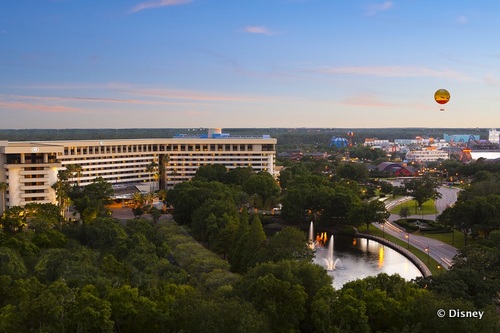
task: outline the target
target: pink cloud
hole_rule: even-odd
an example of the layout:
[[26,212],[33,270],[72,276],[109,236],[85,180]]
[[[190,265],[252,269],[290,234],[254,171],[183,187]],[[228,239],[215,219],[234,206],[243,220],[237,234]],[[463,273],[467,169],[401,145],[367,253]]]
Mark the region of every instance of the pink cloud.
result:
[[0,109],[22,110],[32,112],[37,111],[41,111],[49,113],[80,113],[85,110],[77,108],[58,105],[50,105],[52,106],[36,104],[16,102],[0,101]]
[[372,76],[389,77],[431,77],[455,79],[461,81],[471,81],[472,79],[464,74],[456,71],[446,69],[442,70],[436,70],[422,67],[406,66],[355,66],[349,67],[333,67],[316,70],[316,72],[328,74],[337,74],[360,75]]
[[193,1],[191,0],[160,0],[156,1],[153,1],[140,3],[131,9],[130,13],[135,13],[143,10],[168,6],[173,6],[191,3]]
[[491,86],[500,86],[500,80],[492,74],[490,72],[488,75],[487,73],[484,79],[486,83],[487,84]]
[[367,7],[365,14],[369,16],[373,16],[382,11],[385,11],[392,8],[393,4],[393,2],[391,1],[385,1],[382,3],[373,4]]
[[146,96],[151,96],[168,99],[190,100],[203,101],[244,101],[255,100],[255,98],[249,97],[226,95],[217,94],[194,91],[178,90],[172,89],[133,89],[128,91],[129,93]]
[[151,105],[164,105],[187,104],[185,103],[176,102],[156,101],[133,99],[104,98],[96,97],[72,97],[50,96],[39,96],[17,95],[0,95],[0,98],[3,98],[11,100],[37,100],[45,102],[49,102],[57,103],[62,101],[77,102],[88,102],[107,103],[128,104]]
[[245,28],[244,26],[244,31],[250,33],[257,34],[261,34],[269,36],[275,34],[265,27],[261,26],[246,26]]
[[396,105],[392,103],[390,103],[380,100],[377,96],[370,94],[357,94],[351,96],[347,98],[342,101],[343,104],[359,106],[368,107],[395,107]]

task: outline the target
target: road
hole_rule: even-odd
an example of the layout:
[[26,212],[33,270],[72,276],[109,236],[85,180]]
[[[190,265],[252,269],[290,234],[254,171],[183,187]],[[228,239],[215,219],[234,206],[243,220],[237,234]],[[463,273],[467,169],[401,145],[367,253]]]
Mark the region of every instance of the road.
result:
[[454,203],[457,199],[458,193],[460,190],[456,188],[453,188],[442,186],[437,190],[441,193],[442,197],[441,198],[436,200],[435,205],[439,213],[443,211],[448,207],[454,204]]
[[[406,232],[392,221],[399,219],[399,216],[392,214],[387,222],[384,224],[373,223],[376,227],[393,236],[415,247],[428,255],[437,261],[444,269],[448,269],[452,264],[453,257],[458,253],[458,249],[452,246],[437,240],[421,236],[406,233]],[[442,196],[442,198],[436,201],[436,207],[439,213],[451,205],[456,201],[459,190],[457,189],[442,186],[438,189]],[[386,201],[386,208],[389,210],[395,206],[412,199],[410,197],[405,197],[391,201]],[[424,218],[434,219],[435,215],[424,216]]]

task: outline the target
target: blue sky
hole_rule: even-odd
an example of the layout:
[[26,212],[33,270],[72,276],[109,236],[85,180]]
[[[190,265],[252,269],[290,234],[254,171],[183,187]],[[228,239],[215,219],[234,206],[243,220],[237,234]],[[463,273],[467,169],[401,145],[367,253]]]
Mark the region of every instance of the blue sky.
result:
[[[500,127],[500,121],[500,19],[500,1],[443,1],[251,0],[119,0],[15,0],[0,4],[0,128],[115,128],[256,127],[322,127],[345,128],[378,127]],[[451,98],[443,113],[433,98],[434,92],[441,87],[450,90]]]

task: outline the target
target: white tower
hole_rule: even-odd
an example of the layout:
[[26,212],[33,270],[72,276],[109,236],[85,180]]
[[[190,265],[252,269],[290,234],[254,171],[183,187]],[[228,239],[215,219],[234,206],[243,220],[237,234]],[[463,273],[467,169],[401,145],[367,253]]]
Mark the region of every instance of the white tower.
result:
[[489,129],[489,141],[492,143],[500,144],[500,132],[495,129],[491,129],[490,131]]

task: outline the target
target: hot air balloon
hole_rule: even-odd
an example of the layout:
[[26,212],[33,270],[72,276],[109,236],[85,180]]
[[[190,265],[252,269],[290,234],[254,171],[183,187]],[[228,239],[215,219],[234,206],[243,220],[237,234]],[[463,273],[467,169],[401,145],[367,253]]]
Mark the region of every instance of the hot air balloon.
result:
[[[449,100],[450,98],[450,93],[445,89],[440,89],[435,92],[434,97],[435,101],[439,104],[445,105]],[[444,108],[441,108],[440,111],[444,111]]]

